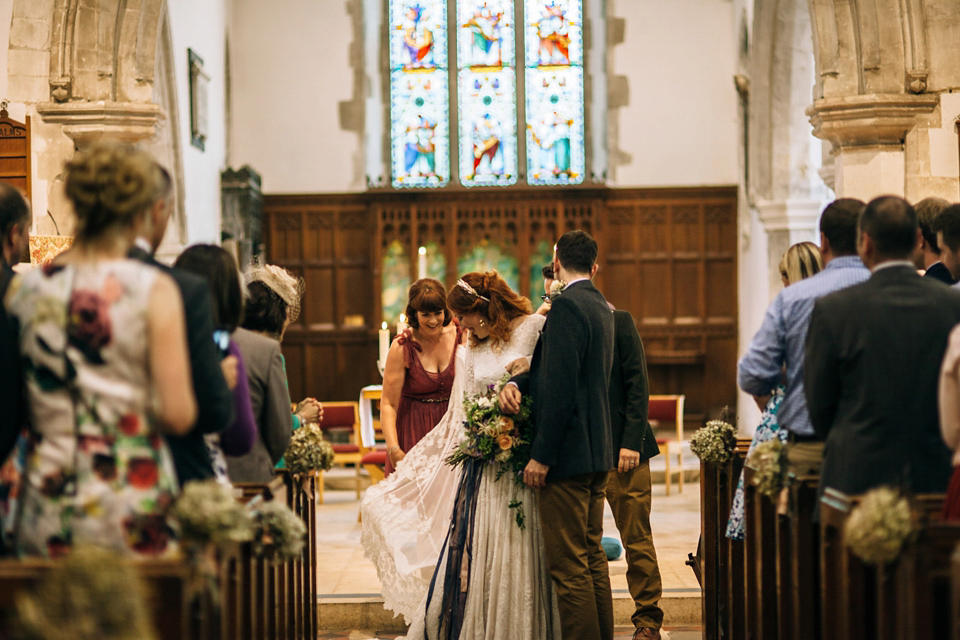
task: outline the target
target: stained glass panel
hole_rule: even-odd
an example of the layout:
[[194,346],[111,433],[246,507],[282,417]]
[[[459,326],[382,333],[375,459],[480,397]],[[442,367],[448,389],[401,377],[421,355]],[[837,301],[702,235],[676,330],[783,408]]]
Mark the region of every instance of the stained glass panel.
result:
[[583,90],[582,3],[578,0],[525,0],[525,62],[527,183],[540,185],[575,184],[583,181],[585,169]]
[[529,297],[535,308],[539,307],[540,296],[544,294],[544,281],[542,273],[542,267],[552,262],[553,256],[553,245],[545,240],[541,240],[534,247],[530,257],[530,293]]
[[447,56],[446,0],[391,0],[391,29],[390,38],[392,173],[394,187],[440,187],[450,182],[449,147]]
[[409,287],[411,283],[411,269],[409,253],[400,240],[395,240],[388,245],[383,254],[381,269],[381,301],[383,320],[392,325],[397,322],[400,314],[405,311]]
[[427,277],[435,279],[445,284],[446,276],[446,258],[441,247],[435,242],[430,242],[425,245],[426,250],[427,268]]
[[514,5],[512,0],[458,0],[458,89],[459,111],[460,181],[466,186],[492,185],[503,186],[515,183],[517,171],[517,133],[515,66],[515,50]]
[[497,244],[483,239],[460,257],[457,264],[458,274],[462,275],[471,272],[484,272],[495,269],[514,291],[518,291],[519,275],[518,261],[514,256],[505,251]]

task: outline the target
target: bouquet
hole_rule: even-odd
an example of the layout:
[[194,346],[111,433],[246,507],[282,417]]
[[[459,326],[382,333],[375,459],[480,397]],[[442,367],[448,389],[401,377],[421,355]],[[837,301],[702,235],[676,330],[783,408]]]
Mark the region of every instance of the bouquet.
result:
[[881,565],[894,561],[900,554],[902,546],[913,532],[912,514],[907,500],[895,490],[887,487],[881,487],[867,492],[860,503],[853,509],[844,525],[844,538],[850,551],[867,563]]
[[[507,373],[498,383],[488,385],[483,393],[464,399],[464,408],[467,418],[464,423],[464,438],[454,452],[446,459],[447,463],[455,466],[473,460],[499,464],[495,480],[510,472],[517,484],[522,485],[522,471],[530,459],[532,442],[530,436],[530,407],[532,402],[528,395],[523,399],[519,412],[511,417],[502,413],[499,402],[499,393],[510,377]],[[509,503],[509,507],[516,510],[516,523],[522,530],[525,526],[525,516],[521,500],[514,500]]]
[[253,538],[254,551],[258,557],[264,557],[271,560],[282,561],[298,559],[305,543],[306,527],[287,505],[273,501],[269,501],[260,506],[254,515],[255,523],[255,530]]
[[305,425],[293,432],[290,443],[284,457],[287,468],[294,474],[304,474],[311,471],[328,470],[332,467],[334,452],[331,444],[324,439],[322,432],[318,425]]
[[723,420],[712,420],[707,422],[706,426],[696,431],[692,437],[690,445],[691,451],[704,462],[718,465],[722,465],[731,459],[736,442],[735,431],[731,424]]
[[178,521],[182,538],[187,542],[203,544],[209,543],[220,544],[228,542],[243,542],[251,539],[253,534],[253,519],[247,508],[235,499],[229,487],[216,480],[209,480],[188,482],[173,507],[171,515]]

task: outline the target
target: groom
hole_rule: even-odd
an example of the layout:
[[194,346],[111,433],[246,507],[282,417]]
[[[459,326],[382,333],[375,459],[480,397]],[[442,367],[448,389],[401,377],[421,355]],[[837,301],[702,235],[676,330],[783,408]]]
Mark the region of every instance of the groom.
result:
[[557,242],[554,263],[555,277],[568,285],[554,300],[534,352],[530,372],[516,376],[503,389],[499,399],[505,413],[516,413],[524,393],[532,395],[534,428],[531,458],[523,473],[526,485],[541,489],[539,504],[546,560],[557,593],[563,640],[610,640],[613,636],[612,600],[606,557],[601,547],[604,494],[608,471],[616,466],[612,442],[608,390],[614,347],[614,317],[604,298],[589,280],[596,272],[597,243],[589,234],[579,230],[566,233]]

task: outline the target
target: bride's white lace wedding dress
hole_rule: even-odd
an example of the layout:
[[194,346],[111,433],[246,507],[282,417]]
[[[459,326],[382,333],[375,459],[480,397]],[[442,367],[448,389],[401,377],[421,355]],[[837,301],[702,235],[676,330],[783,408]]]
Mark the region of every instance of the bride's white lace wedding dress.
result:
[[[532,314],[515,328],[510,341],[495,352],[486,341],[474,348],[459,347],[455,380],[447,412],[435,428],[410,450],[391,476],[368,489],[362,503],[362,543],[366,556],[376,564],[386,608],[403,615],[410,626],[408,639],[435,638],[441,614],[444,565],[440,569],[427,612],[427,593],[450,526],[461,470],[444,462],[463,437],[463,398],[476,395],[501,378],[509,362],[532,354],[545,318]],[[541,529],[535,493],[526,487],[519,487],[507,474],[496,481],[496,467],[489,467],[481,475],[474,522],[471,567],[460,638],[464,640],[551,640],[560,638],[560,626],[551,580],[543,557]],[[520,499],[526,516],[526,527],[520,530],[508,503]]]

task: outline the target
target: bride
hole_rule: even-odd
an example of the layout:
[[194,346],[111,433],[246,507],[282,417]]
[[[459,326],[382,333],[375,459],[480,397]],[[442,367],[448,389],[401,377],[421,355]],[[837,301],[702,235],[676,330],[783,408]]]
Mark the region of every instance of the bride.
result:
[[[363,521],[361,540],[366,555],[377,567],[386,608],[403,615],[409,626],[408,639],[554,640],[560,638],[560,624],[551,580],[544,559],[536,493],[505,475],[496,481],[496,466],[482,469],[477,487],[464,488],[464,492],[475,490],[476,507],[471,519],[464,509],[463,496],[458,497],[462,476],[461,469],[444,462],[463,438],[464,399],[482,393],[489,385],[497,383],[518,359],[527,360],[532,354],[545,318],[531,313],[530,301],[516,294],[496,272],[466,274],[451,290],[447,299],[451,309],[471,333],[469,346],[458,348],[455,379],[447,411],[437,426],[409,451],[391,476],[368,489],[360,507]],[[525,529],[518,528],[510,502],[519,501],[526,516]],[[466,536],[466,549],[450,541],[459,528],[473,526]],[[447,561],[452,555],[460,565],[447,572]],[[452,584],[458,593],[444,593],[445,583]]]

